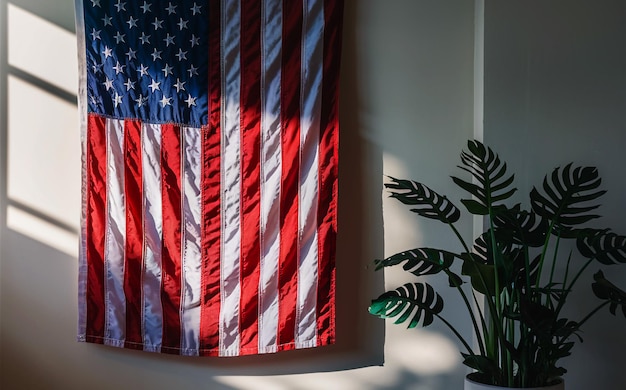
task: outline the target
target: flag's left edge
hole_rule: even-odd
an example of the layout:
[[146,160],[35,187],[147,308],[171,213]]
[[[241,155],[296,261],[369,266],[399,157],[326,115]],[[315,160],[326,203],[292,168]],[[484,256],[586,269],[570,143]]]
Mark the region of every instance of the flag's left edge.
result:
[[87,105],[86,92],[86,46],[84,32],[84,21],[83,0],[75,0],[75,22],[77,41],[78,69],[78,78],[79,78],[77,98],[81,148],[81,202],[79,243],[78,260],[78,318],[77,341],[86,341],[86,290],[87,276],[86,241],[85,221],[86,217],[85,211],[86,199],[86,136],[87,122],[86,109]]

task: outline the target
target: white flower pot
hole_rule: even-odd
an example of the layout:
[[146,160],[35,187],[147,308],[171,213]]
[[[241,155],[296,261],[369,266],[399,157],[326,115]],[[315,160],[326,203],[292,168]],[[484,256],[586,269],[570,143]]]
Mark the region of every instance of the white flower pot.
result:
[[[466,376],[464,384],[464,390],[498,390],[513,389],[513,388],[498,386],[489,385],[476,382],[470,379]],[[541,387],[526,388],[523,390],[564,390],[564,382],[562,379],[561,382],[553,385]]]

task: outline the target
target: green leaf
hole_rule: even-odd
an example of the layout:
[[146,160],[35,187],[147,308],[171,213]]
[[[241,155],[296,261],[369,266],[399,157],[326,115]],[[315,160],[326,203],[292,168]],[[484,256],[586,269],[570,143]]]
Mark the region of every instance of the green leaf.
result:
[[471,284],[473,289],[487,296],[495,296],[495,268],[493,264],[486,264],[478,261],[470,254],[464,254],[463,257],[464,261],[462,267],[462,274],[470,277]]
[[[481,215],[485,215],[489,213],[484,211],[497,206],[499,202],[503,201],[511,197],[516,190],[512,185],[514,181],[514,175],[507,176],[507,168],[506,163],[502,163],[498,155],[478,141],[469,140],[468,143],[468,151],[461,152],[461,161],[463,165],[459,166],[462,170],[469,172],[480,185],[475,184],[456,177],[452,177],[454,183],[475,197],[475,200],[463,200],[463,202],[472,214]],[[474,203],[478,203],[483,208],[479,208]]]
[[375,260],[377,270],[387,267],[394,266],[404,262],[403,269],[417,276],[436,274],[449,268],[453,263],[454,259],[457,255],[451,252],[430,248],[416,248],[410,250],[401,252],[382,260]]
[[618,235],[607,230],[587,230],[587,234],[581,234],[577,240],[577,248],[582,255],[588,258],[594,258],[603,264],[610,265],[621,263],[626,263],[626,236]]
[[449,278],[448,279],[450,288],[451,287],[457,287],[462,285],[463,283],[463,281],[461,277],[455,273],[449,272],[448,274]]
[[557,225],[565,229],[588,222],[599,216],[588,212],[596,209],[600,205],[588,203],[603,195],[607,191],[597,190],[601,183],[597,169],[593,167],[577,167],[573,169],[571,163],[562,168],[555,168],[550,176],[546,175],[543,181],[543,194],[535,188],[531,191],[530,196],[532,208],[537,214],[548,219]]
[[513,207],[499,212],[494,220],[498,240],[513,245],[527,245],[531,247],[541,247],[544,243],[548,228],[548,222],[531,211],[522,210],[520,205],[517,204]]
[[471,368],[489,377],[501,377],[501,369],[496,361],[486,356],[482,355],[472,355],[461,353],[464,359],[463,364],[470,368]]
[[430,325],[433,321],[434,317],[442,311],[444,303],[440,295],[436,293],[432,287],[426,283],[408,283],[394,290],[386,292],[373,301],[369,308],[370,313],[381,318],[396,318],[395,324],[404,323],[408,321],[408,328],[416,327],[420,322],[424,327]]
[[474,200],[468,199],[462,199],[461,201],[469,212],[474,215],[488,215],[489,211],[487,207],[486,207],[482,204]]
[[388,177],[392,182],[384,184],[386,188],[390,189],[390,196],[398,200],[404,204],[417,207],[410,210],[426,218],[438,220],[445,223],[455,223],[460,217],[460,212],[458,208],[444,196],[442,196],[425,185],[414,181],[405,180]]
[[592,285],[593,292],[600,299],[610,302],[609,310],[614,315],[616,315],[616,309],[620,306],[625,317],[626,317],[626,292],[625,292],[607,280],[602,271],[598,271],[594,276],[595,281]]

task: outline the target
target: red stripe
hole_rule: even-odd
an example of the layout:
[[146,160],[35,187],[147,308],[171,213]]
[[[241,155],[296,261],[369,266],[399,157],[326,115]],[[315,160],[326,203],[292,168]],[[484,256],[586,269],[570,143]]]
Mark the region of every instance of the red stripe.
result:
[[126,214],[126,230],[124,288],[126,300],[126,334],[125,347],[138,349],[142,349],[142,294],[141,279],[143,264],[143,240],[142,179],[141,126],[140,121],[126,120],[124,124],[124,150],[125,172],[124,182],[125,186]]
[[86,316],[86,342],[103,343],[105,330],[104,255],[104,240],[106,228],[106,169],[107,165],[106,146],[105,119],[95,115],[89,115],[87,127],[86,172],[87,177],[86,212],[86,255],[87,259]]
[[201,355],[217,355],[219,346],[219,317],[221,300],[220,293],[220,247],[221,227],[220,188],[221,166],[220,162],[221,146],[221,131],[220,127],[221,107],[220,32],[221,10],[219,1],[211,1],[209,5],[209,87],[209,126],[203,128],[202,206],[202,293],[200,336]]
[[300,148],[300,116],[301,44],[303,13],[303,5],[301,0],[283,0],[283,51],[281,81],[281,103],[282,107],[281,118],[282,131],[281,135],[282,159],[282,170],[280,204],[280,219],[282,223],[280,231],[279,284],[279,313],[278,336],[279,350],[293,349],[295,340],[295,329],[297,298],[297,270],[299,253],[298,242],[298,207]]
[[241,105],[245,109],[241,111],[241,169],[242,178],[241,199],[241,224],[240,271],[241,289],[240,304],[241,354],[258,354],[258,297],[260,273],[260,129],[261,112],[260,91],[261,60],[259,54],[261,50],[260,36],[261,4],[258,0],[243,0],[241,6]]
[[318,219],[318,241],[319,245],[317,313],[318,345],[326,345],[334,342],[335,338],[335,261],[337,228],[338,154],[338,129],[339,73],[340,63],[343,2],[338,2],[334,0],[325,0],[324,5],[325,22],[324,39],[324,54],[322,96],[319,157],[319,196]]
[[162,265],[162,287],[161,296],[163,315],[163,343],[161,352],[179,354],[181,337],[180,324],[181,272],[181,134],[179,125],[162,125],[161,165],[162,185],[163,244]]

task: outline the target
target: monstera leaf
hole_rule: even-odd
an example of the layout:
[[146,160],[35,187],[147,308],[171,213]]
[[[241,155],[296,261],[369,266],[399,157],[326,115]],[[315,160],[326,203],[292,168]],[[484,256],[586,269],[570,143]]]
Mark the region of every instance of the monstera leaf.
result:
[[607,280],[602,271],[598,271],[594,276],[595,281],[592,285],[593,292],[597,297],[610,303],[609,310],[615,316],[617,307],[621,307],[624,316],[626,317],[626,292],[625,292]]
[[497,230],[496,232],[498,241],[505,242],[515,245],[527,245],[530,247],[539,247],[544,244],[548,228],[548,221],[540,217],[535,213],[531,211],[522,210],[520,204],[516,204],[515,206],[499,213],[494,219],[494,224]]
[[408,283],[394,290],[386,292],[373,301],[369,308],[370,313],[381,318],[396,318],[395,323],[398,324],[408,322],[408,328],[416,327],[421,320],[422,326],[427,326],[431,324],[436,316],[442,311],[444,303],[440,295],[436,293],[432,287],[426,283]]
[[533,211],[551,221],[560,230],[565,231],[574,226],[585,223],[599,216],[588,213],[600,206],[588,203],[603,195],[606,191],[597,189],[601,183],[598,171],[595,167],[577,167],[572,169],[571,163],[562,168],[555,168],[550,176],[545,176],[542,187],[545,194],[540,193],[535,187],[530,194],[530,198]]
[[620,263],[626,263],[626,236],[619,235],[606,230],[594,230],[587,234],[581,235],[577,240],[577,248],[582,255],[588,258],[594,258],[603,264],[610,265]]
[[410,210],[421,216],[450,224],[456,222],[460,217],[460,210],[444,196],[440,195],[428,187],[420,183],[414,181],[404,180],[388,177],[392,182],[384,184],[386,188],[391,189],[390,196],[398,200],[404,204],[417,207]]
[[463,164],[460,168],[470,173],[478,182],[478,184],[471,183],[456,177],[452,177],[452,180],[460,187],[472,194],[476,199],[465,199],[461,201],[466,207],[470,213],[477,215],[485,215],[489,214],[489,208],[494,206],[498,203],[509,198],[517,190],[511,186],[514,180],[514,175],[507,176],[507,165],[501,161],[497,154],[490,149],[479,142],[469,140],[468,147],[469,152],[463,151],[461,155],[461,160]]
[[449,270],[449,269],[457,255],[448,251],[431,248],[416,248],[414,249],[398,253],[382,260],[375,260],[376,269],[379,270],[385,267],[393,266],[404,263],[403,269],[417,276],[438,274],[443,271],[449,276],[449,283],[452,288],[462,284],[462,279],[456,274]]

